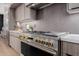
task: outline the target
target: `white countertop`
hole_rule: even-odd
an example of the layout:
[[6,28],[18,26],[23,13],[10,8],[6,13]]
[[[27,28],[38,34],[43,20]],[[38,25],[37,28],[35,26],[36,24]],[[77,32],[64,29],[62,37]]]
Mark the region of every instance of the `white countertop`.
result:
[[22,33],[22,31],[10,30],[10,32],[15,33]]
[[12,35],[16,37],[17,37],[23,32],[17,31],[10,30],[10,35]]
[[79,34],[68,34],[62,37],[61,38],[62,41],[72,42],[75,43],[79,43]]

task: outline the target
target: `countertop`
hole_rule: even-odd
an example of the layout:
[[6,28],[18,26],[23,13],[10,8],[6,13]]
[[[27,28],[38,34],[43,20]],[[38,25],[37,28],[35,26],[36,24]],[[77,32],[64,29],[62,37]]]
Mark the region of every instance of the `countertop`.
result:
[[[68,34],[60,36],[61,40],[64,41],[75,43],[79,43],[79,34]],[[16,36],[23,35],[34,34],[32,33],[27,33],[27,34],[20,31],[9,31],[12,33],[10,34]]]
[[66,35],[61,37],[61,40],[64,41],[75,43],[79,43],[79,34],[68,34]]

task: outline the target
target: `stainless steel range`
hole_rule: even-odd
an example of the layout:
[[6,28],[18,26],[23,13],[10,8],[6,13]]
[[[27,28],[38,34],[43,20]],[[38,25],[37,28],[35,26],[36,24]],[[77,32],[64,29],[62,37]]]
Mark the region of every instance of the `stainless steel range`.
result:
[[[30,50],[29,52],[30,53],[29,55],[37,55],[38,54],[38,55],[41,55],[41,54],[37,53],[36,51],[37,51],[37,49],[40,49],[40,51],[37,52],[41,52],[43,55],[45,54],[46,55],[46,53],[42,53],[42,52],[46,52],[50,54],[47,54],[47,55],[59,55],[60,53],[59,52],[60,49],[59,49],[59,44],[61,44],[59,42],[60,41],[60,37],[66,34],[66,33],[57,33],[57,32],[56,33],[43,33],[43,34],[38,34],[38,33],[28,33],[27,35],[21,35],[19,37],[21,39],[22,42],[21,43],[22,43],[22,46],[21,47],[23,48],[21,50],[22,50],[22,54],[24,54],[24,55],[28,55],[28,54],[26,54],[26,52],[25,51],[23,52],[23,50],[25,50],[23,46],[24,45],[23,42],[28,45],[27,46],[29,46],[29,47],[34,47],[27,50]],[[37,48],[36,51],[34,52],[35,48]],[[33,49],[34,48],[34,49],[32,53],[32,50],[31,49]],[[34,54],[32,54],[34,52]],[[43,51],[41,52],[41,51]],[[27,48],[26,48],[27,49]],[[30,51],[31,51],[31,52]],[[36,54],[35,54],[36,53]]]

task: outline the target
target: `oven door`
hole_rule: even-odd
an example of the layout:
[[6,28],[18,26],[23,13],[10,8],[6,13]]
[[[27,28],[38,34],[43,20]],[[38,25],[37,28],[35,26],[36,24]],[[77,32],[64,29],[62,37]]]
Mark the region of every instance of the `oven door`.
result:
[[54,55],[47,52],[37,48],[29,45],[23,42],[21,42],[21,53],[25,56],[52,56]]

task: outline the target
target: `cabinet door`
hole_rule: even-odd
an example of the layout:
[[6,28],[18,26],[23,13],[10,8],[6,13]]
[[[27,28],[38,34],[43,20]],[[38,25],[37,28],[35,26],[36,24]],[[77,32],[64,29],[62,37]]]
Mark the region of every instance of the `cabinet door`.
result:
[[14,42],[15,40],[13,36],[10,36],[10,45],[12,48],[16,48],[15,47],[14,43],[15,44]]
[[30,12],[30,8],[26,7],[25,8],[25,14],[24,12],[25,16],[25,19],[30,19],[31,18],[30,15],[31,15]]
[[66,53],[67,51],[67,42],[63,42],[63,46],[62,44],[63,49],[63,53]]
[[63,55],[69,55],[67,56],[72,55],[73,55],[74,50],[73,45],[72,43],[67,42],[63,42]]
[[79,56],[79,44],[68,42],[63,42],[63,55],[70,55],[75,56]]
[[11,36],[10,37],[10,44],[12,48],[14,48],[19,54],[21,51],[21,44],[19,39],[15,37]]
[[67,12],[70,14],[79,13],[79,3],[67,3]]
[[21,53],[21,43],[19,39],[17,38],[16,37],[14,42],[15,42],[14,46],[15,44],[15,50],[19,53]]
[[26,5],[22,4],[21,5],[17,7],[15,12],[16,16],[16,20],[19,21],[25,20],[24,19],[24,10],[25,6]]

